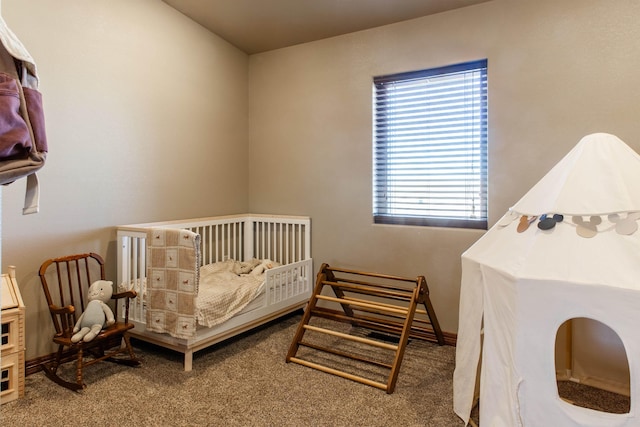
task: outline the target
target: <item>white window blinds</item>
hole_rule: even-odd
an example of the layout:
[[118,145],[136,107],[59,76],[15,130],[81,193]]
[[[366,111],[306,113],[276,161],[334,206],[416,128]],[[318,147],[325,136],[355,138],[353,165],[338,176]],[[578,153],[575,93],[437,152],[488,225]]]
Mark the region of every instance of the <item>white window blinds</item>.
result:
[[487,60],[483,60],[433,69],[383,76],[374,78],[374,140],[373,209],[374,223],[385,223],[476,228],[487,229]]

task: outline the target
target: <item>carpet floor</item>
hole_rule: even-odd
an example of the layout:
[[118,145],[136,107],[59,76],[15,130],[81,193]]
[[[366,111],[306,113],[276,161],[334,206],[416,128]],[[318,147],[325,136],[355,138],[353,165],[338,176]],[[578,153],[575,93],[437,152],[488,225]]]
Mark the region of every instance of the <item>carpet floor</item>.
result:
[[[135,351],[142,361],[141,366],[133,368],[104,362],[86,368],[84,374],[86,388],[80,392],[72,392],[53,383],[40,372],[25,378],[25,397],[1,406],[0,415],[1,425],[26,426],[235,426],[404,426],[452,427],[464,425],[452,409],[452,379],[455,357],[455,347],[437,345],[419,340],[411,340],[407,346],[394,393],[388,394],[382,390],[292,363],[285,363],[285,356],[301,316],[297,313],[194,354],[192,372],[184,372],[181,354],[134,340]],[[298,354],[309,358],[320,357],[311,350],[301,348]],[[385,382],[385,373],[370,370],[366,374]],[[579,401],[584,392],[569,390],[573,401]],[[367,332],[344,325],[350,333],[363,334]],[[338,347],[342,344],[328,340],[323,344]],[[346,367],[343,363],[342,370],[362,369],[355,365]],[[72,363],[63,367],[72,375]],[[598,394],[588,399],[601,400]],[[473,416],[477,422],[477,407]]]

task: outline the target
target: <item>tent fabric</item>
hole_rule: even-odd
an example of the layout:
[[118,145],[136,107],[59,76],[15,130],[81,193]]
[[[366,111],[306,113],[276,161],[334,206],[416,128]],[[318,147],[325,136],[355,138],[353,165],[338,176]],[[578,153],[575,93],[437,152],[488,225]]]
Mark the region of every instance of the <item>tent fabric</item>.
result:
[[640,156],[616,136],[604,133],[587,135],[546,175],[519,201],[512,207],[513,211],[527,215],[539,215],[552,212],[568,215],[600,215],[612,213],[636,211],[640,210],[640,181],[637,174],[640,169]]
[[[480,239],[462,255],[462,274],[459,322],[454,379],[454,411],[468,424],[475,395],[477,374],[480,370],[480,425],[493,427],[534,426],[638,426],[636,386],[640,379],[632,356],[640,351],[640,332],[634,327],[640,320],[640,233],[621,233],[618,226],[621,218],[637,221],[631,213],[640,210],[640,157],[617,137],[606,134],[594,134],[586,137],[513,207]],[[567,320],[578,317],[593,318],[611,327],[621,338],[630,364],[631,386],[631,411],[626,414],[611,414],[574,406],[559,399],[555,376],[555,339],[558,328]],[[557,212],[565,218],[549,230],[538,229],[539,216]],[[595,232],[592,238],[584,238],[577,232],[585,222],[592,223]],[[526,230],[518,231],[520,216],[535,217]]]

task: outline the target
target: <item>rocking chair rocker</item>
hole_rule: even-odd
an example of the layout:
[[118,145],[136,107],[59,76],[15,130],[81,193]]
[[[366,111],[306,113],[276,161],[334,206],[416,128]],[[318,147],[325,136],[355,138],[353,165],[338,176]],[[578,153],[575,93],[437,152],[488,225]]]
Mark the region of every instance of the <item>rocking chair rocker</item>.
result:
[[[86,387],[83,381],[83,368],[103,360],[133,366],[141,364],[134,354],[127,332],[135,326],[128,321],[129,301],[137,296],[135,291],[114,293],[111,299],[116,301],[114,313],[116,323],[103,329],[94,339],[88,342],[81,341],[74,344],[71,340],[73,330],[78,318],[86,309],[89,286],[95,281],[105,279],[104,261],[100,255],[93,253],[87,253],[46,260],[40,267],[39,274],[55,330],[53,342],[59,346],[53,362],[43,364],[44,373],[51,380],[73,391],[77,391]],[[65,380],[57,373],[60,365],[76,359],[75,382]],[[125,298],[124,322],[118,318],[118,300]],[[129,358],[117,358],[113,356],[127,353]]]

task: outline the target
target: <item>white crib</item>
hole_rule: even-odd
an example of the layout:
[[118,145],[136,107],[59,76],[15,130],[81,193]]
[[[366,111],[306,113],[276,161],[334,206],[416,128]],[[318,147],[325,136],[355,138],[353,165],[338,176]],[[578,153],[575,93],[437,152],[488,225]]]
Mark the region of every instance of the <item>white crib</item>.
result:
[[[311,226],[309,217],[246,214],[141,224],[117,226],[118,254],[118,283],[138,291],[138,297],[130,303],[129,320],[136,324],[129,334],[134,338],[155,344],[184,354],[184,371],[192,370],[193,353],[197,351],[304,307],[309,299],[314,281],[311,254]],[[193,339],[177,339],[165,333],[146,331],[146,306],[144,285],[147,273],[146,256],[146,241],[149,228],[162,228],[187,229],[200,235],[201,265],[230,260],[247,261],[253,258],[271,260],[282,265],[266,271],[265,278],[265,290],[258,303],[220,324],[210,328],[199,326]],[[124,314],[123,309],[117,311]]]

